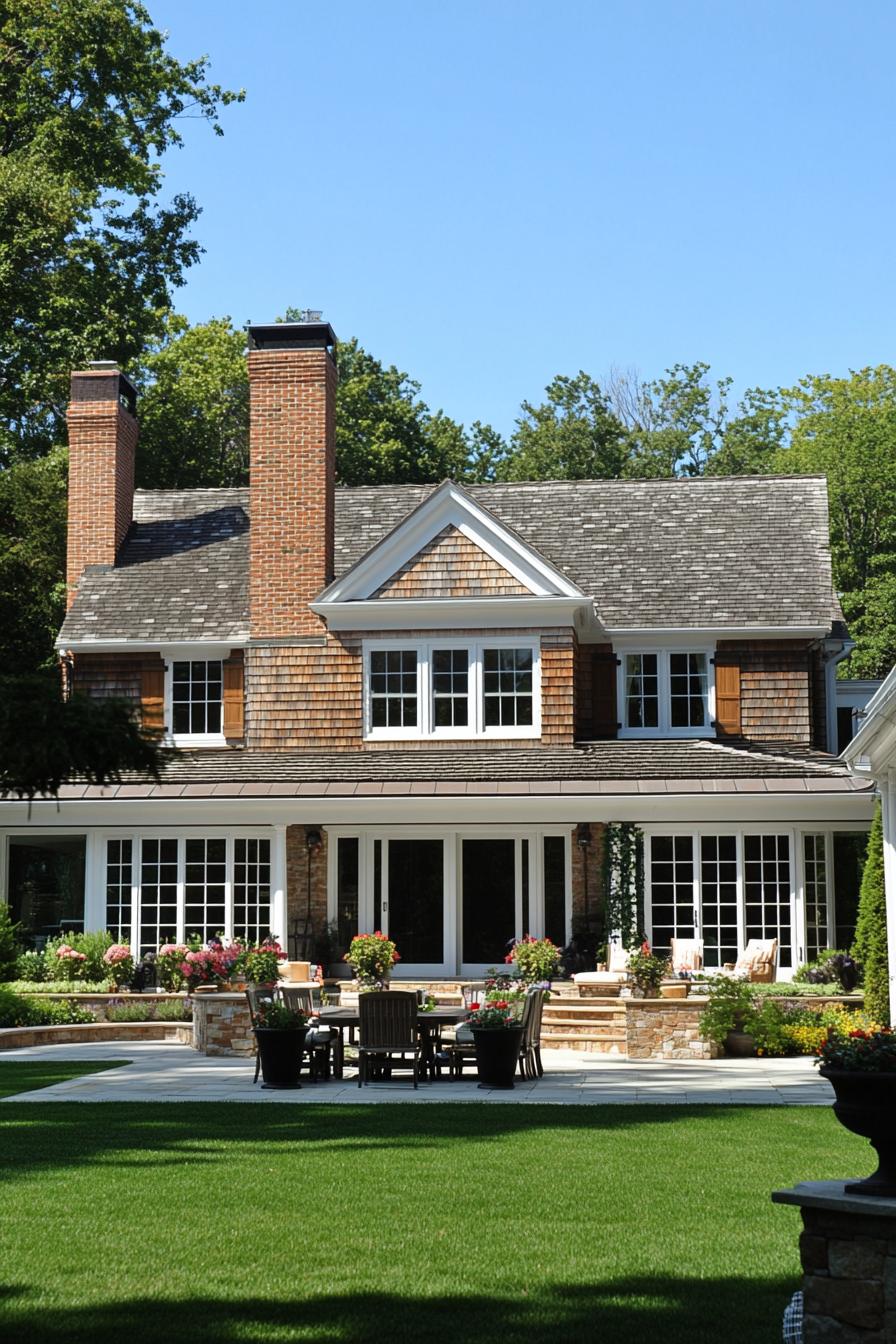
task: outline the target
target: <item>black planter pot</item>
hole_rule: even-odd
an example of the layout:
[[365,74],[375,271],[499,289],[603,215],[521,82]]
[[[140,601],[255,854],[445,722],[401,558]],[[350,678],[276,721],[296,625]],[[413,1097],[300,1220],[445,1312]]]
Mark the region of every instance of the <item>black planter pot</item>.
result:
[[845,1186],[846,1192],[869,1196],[896,1197],[896,1073],[877,1073],[834,1069],[823,1067],[818,1071],[833,1085],[836,1097],[833,1109],[839,1122],[850,1131],[868,1139],[876,1151],[879,1161],[877,1172],[865,1179]]
[[254,1030],[261,1066],[263,1087],[271,1089],[294,1089],[300,1087],[299,1076],[305,1040],[308,1031],[307,1027],[286,1029],[257,1026]]
[[521,1047],[523,1032],[522,1027],[501,1027],[495,1028],[471,1027],[476,1051],[477,1069],[481,1088],[491,1088],[509,1090],[514,1088],[514,1080]]

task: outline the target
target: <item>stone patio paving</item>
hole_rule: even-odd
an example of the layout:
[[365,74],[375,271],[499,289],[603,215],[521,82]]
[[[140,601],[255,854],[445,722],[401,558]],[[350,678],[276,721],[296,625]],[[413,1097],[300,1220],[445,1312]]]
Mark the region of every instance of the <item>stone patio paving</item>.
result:
[[299,1091],[267,1091],[253,1085],[254,1061],[231,1057],[207,1057],[184,1045],[151,1043],[140,1044],[98,1043],[91,1045],[57,1045],[23,1048],[0,1053],[0,1066],[14,1060],[130,1060],[126,1066],[96,1075],[89,1075],[5,1099],[9,1101],[74,1101],[155,1102],[180,1101],[290,1103],[374,1103],[387,1102],[430,1104],[448,1101],[511,1104],[733,1104],[830,1105],[834,1097],[829,1084],[819,1077],[811,1059],[728,1059],[693,1062],[635,1061],[563,1050],[545,1052],[545,1075],[538,1083],[518,1080],[513,1092],[480,1090],[472,1073],[460,1081],[422,1082],[416,1093],[406,1078],[358,1087],[351,1070],[345,1080],[306,1084]]

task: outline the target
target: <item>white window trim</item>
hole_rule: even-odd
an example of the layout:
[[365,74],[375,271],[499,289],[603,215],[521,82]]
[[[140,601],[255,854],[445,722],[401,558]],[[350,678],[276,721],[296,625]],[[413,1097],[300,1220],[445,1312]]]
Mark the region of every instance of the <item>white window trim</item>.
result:
[[182,748],[219,748],[228,746],[223,731],[223,672],[222,668],[221,733],[198,733],[179,734],[173,733],[173,664],[180,661],[223,662],[229,657],[232,650],[229,646],[211,646],[192,645],[166,648],[162,650],[165,670],[164,683],[164,711],[165,727],[164,744]]
[[[365,640],[362,644],[363,670],[363,720],[365,741],[419,740],[532,739],[541,737],[541,650],[539,637],[516,638],[509,636],[476,640],[452,638],[425,640]],[[486,728],[484,720],[483,654],[487,649],[520,648],[530,650],[533,656],[533,724],[524,726],[504,725]],[[372,652],[414,651],[417,659],[417,724],[412,727],[373,727],[370,685],[370,656]],[[432,655],[434,650],[462,649],[468,652],[469,723],[463,727],[436,727],[433,722],[432,702]]]
[[[139,947],[140,929],[140,877],[143,841],[174,839],[177,843],[176,928],[170,931],[176,942],[183,942],[185,921],[185,842],[189,839],[226,839],[225,916],[224,934],[229,940],[233,935],[234,905],[234,855],[236,839],[269,839],[271,848],[270,901],[271,925],[283,947],[287,946],[284,845],[285,828],[249,826],[232,828],[197,826],[187,830],[173,826],[142,829],[124,827],[116,830],[98,829],[89,838],[94,845],[93,863],[85,875],[85,928],[106,928],[106,857],[108,840],[130,840],[132,844],[131,929],[130,946]],[[88,927],[88,901],[92,920]]]
[[[617,698],[620,726],[618,733],[619,738],[714,738],[716,734],[715,673],[714,660],[716,651],[715,646],[689,645],[685,647],[642,646],[615,649],[619,664],[617,668]],[[670,655],[682,653],[705,654],[707,665],[707,724],[703,726],[685,727],[671,727],[671,703]],[[636,728],[627,726],[626,660],[629,655],[656,655],[658,674],[658,725],[654,727]]]

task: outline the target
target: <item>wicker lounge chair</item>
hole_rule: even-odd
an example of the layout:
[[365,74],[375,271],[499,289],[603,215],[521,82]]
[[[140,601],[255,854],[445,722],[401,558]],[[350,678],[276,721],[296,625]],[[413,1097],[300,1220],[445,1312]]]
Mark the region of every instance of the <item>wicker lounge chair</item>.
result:
[[600,996],[604,995],[615,996],[628,979],[628,962],[629,952],[618,943],[612,941],[608,946],[608,958],[607,969],[603,971],[581,972],[573,975],[573,981],[579,989],[580,996]]

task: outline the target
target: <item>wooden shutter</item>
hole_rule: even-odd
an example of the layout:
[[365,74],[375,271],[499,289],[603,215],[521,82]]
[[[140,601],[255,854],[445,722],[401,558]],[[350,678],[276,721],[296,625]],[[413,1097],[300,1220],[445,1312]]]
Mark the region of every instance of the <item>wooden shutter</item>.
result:
[[244,668],[242,652],[233,655],[223,663],[223,732],[226,739],[242,739],[244,735]]
[[617,672],[618,660],[610,647],[596,650],[593,655],[592,666],[592,735],[595,739],[616,737],[618,733],[617,682]]
[[142,725],[145,731],[161,735],[165,730],[164,715],[164,690],[165,672],[164,665],[160,659],[157,663],[148,663],[143,666],[141,673],[141,707]]
[[715,672],[716,700],[716,726],[719,733],[732,736],[740,736],[742,732],[741,717],[741,688],[740,667],[736,665],[716,663]]

